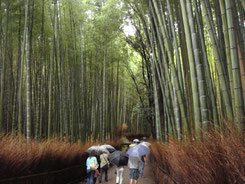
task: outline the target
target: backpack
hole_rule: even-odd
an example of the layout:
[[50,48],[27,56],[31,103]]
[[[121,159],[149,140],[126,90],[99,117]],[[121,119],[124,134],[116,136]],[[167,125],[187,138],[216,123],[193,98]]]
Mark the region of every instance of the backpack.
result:
[[98,164],[93,160],[94,161],[91,161],[89,165],[91,170],[96,170],[98,168]]

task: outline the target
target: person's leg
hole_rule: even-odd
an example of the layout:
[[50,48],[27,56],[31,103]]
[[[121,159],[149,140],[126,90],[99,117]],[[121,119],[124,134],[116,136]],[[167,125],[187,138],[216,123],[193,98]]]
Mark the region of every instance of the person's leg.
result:
[[105,173],[105,180],[107,183],[108,179],[108,168],[106,168],[104,169]]
[[94,184],[95,183],[94,180],[95,171],[93,170],[92,169],[90,179],[91,183],[89,184]]
[[87,170],[87,184],[90,184],[90,176],[91,172],[90,174],[89,170]]
[[143,173],[145,165],[145,162],[141,162],[140,172],[141,176],[142,177],[143,177]]
[[139,170],[137,169],[136,168],[134,177],[135,183],[136,184],[138,183],[139,174]]
[[130,171],[130,175],[129,173],[130,177],[130,184],[133,184],[133,169],[129,169]]
[[120,176],[119,170],[120,169],[116,168],[117,175],[116,176],[116,183],[119,184]]
[[100,170],[99,181],[100,184],[102,181],[102,177],[104,170],[102,167]]
[[122,168],[124,167],[120,168],[120,177],[119,175],[120,179],[120,184],[122,184],[123,180],[123,176],[124,168]]
[[141,161],[140,164],[140,169],[139,167],[140,175],[142,173],[143,161]]

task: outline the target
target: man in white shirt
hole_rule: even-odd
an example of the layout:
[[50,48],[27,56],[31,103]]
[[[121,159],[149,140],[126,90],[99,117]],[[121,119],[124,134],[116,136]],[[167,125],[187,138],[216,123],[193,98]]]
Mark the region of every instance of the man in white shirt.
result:
[[129,156],[128,165],[130,172],[130,184],[134,184],[132,183],[136,184],[138,183],[139,173],[139,169],[140,163],[141,161],[139,157],[133,157]]
[[102,177],[104,171],[105,173],[105,180],[107,183],[108,179],[108,171],[107,173],[109,166],[109,162],[108,157],[109,155],[105,153],[104,153],[100,155],[100,159],[101,163],[100,164],[100,168],[99,183],[103,182],[102,181]]

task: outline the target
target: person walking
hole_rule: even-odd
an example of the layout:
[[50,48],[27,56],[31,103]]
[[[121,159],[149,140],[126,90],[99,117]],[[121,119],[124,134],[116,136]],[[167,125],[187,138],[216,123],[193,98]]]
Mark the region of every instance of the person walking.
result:
[[109,155],[110,163],[116,166],[115,175],[116,173],[116,184],[122,184],[123,180],[124,166],[126,166],[128,163],[128,155],[126,153],[119,150],[117,150],[113,152]]
[[108,158],[109,155],[105,153],[104,153],[100,155],[100,159],[101,163],[100,164],[100,168],[99,183],[103,182],[102,181],[102,176],[105,171],[105,182],[108,182],[108,170],[110,165],[108,164],[110,164]]
[[116,180],[116,184],[122,184],[123,180],[124,166],[120,166],[116,168],[116,174],[117,172]]
[[132,147],[138,145],[140,143],[139,139],[134,139],[133,142],[133,144],[130,144],[129,147]]
[[98,163],[96,157],[92,155],[94,154],[91,153],[90,154],[86,161],[87,171],[87,184],[94,184],[94,177],[96,170],[98,167]]
[[[143,155],[141,158],[140,174],[143,179],[144,177],[143,172],[145,167],[147,164],[146,159],[146,155]],[[144,137],[141,139],[141,143],[144,143],[146,141],[146,137]]]
[[143,155],[141,158],[141,165],[139,171],[142,178],[144,178],[143,172],[145,167],[147,164],[146,159],[146,155]]
[[139,166],[141,161],[139,157],[135,157],[129,156],[128,165],[130,172],[129,177],[130,175],[130,184],[136,184],[138,183],[139,173]]

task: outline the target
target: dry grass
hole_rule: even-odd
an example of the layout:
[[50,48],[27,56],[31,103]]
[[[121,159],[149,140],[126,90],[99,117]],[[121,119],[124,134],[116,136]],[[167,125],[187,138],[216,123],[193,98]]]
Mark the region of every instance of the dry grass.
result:
[[213,132],[208,134],[203,141],[197,142],[190,142],[182,143],[172,139],[168,144],[159,144],[153,141],[151,148],[151,159],[153,166],[156,182],[160,184],[177,183],[200,184],[226,184],[245,183],[245,148],[244,135],[240,132],[228,128],[224,134]]
[[[100,142],[83,144],[81,143],[72,144],[63,142],[53,139],[46,141],[41,142],[33,141],[27,146],[25,138],[13,138],[10,136],[4,136],[0,141],[0,183],[60,183],[67,183],[76,179],[81,178],[86,176],[86,160],[88,155],[84,151],[93,144],[98,144]],[[5,181],[2,180],[9,178],[14,178],[22,176],[36,175],[30,178],[27,178]],[[108,142],[115,147],[119,149],[120,140]],[[53,173],[53,171],[57,171],[62,169],[62,172]],[[43,175],[38,175],[41,173],[46,173]]]

